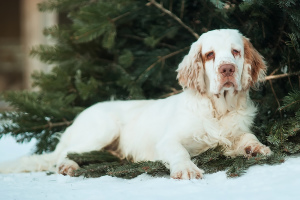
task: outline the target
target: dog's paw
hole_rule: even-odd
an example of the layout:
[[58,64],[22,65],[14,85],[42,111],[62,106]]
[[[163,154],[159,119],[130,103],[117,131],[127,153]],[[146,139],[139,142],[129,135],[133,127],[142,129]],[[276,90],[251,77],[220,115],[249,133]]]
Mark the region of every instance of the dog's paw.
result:
[[272,154],[272,152],[269,147],[265,146],[266,145],[256,144],[258,145],[248,146],[245,148],[245,157],[254,157],[258,154],[262,154],[263,155],[268,156]]
[[171,168],[171,178],[176,179],[183,179],[187,180],[192,179],[202,179],[204,171],[198,168],[194,163],[190,161],[190,162],[179,164],[178,164]]
[[78,164],[76,162],[69,160],[66,161],[61,163],[58,168],[58,173],[64,175],[74,176],[74,171],[80,168]]

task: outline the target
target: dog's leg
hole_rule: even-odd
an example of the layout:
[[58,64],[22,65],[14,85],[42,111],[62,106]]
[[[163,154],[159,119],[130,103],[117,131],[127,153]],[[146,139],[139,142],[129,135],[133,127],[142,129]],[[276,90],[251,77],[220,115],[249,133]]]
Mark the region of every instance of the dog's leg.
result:
[[259,141],[254,134],[249,133],[246,133],[242,134],[238,137],[233,140],[235,140],[230,148],[226,149],[224,153],[224,155],[228,156],[233,157],[240,155],[244,155],[246,157],[250,157],[254,156],[254,157],[258,154],[267,155],[267,156],[272,154],[272,152],[269,147],[266,146],[259,142]]
[[190,156],[188,152],[183,146],[180,142],[174,140],[174,137],[173,139],[169,138],[169,139],[162,140],[157,146],[157,150],[160,156],[161,156],[160,160],[161,160],[170,166],[170,176],[175,179],[198,179],[203,177],[203,175],[204,171],[200,169],[191,161]]
[[[94,149],[93,145],[89,146],[82,145],[80,146],[74,146],[65,150],[61,153],[56,165],[56,170],[59,174],[72,176],[74,175],[74,171],[80,168],[78,164],[72,160],[71,160],[66,156],[70,153],[79,153],[77,154],[100,150],[100,148],[95,148]],[[100,147],[100,145],[98,146]]]
[[59,143],[56,148],[55,152],[56,152],[58,156],[58,160],[56,162],[56,171],[61,174],[66,175],[72,176],[74,171],[79,168],[79,165],[75,162],[67,158],[68,153],[83,153],[93,151],[98,151],[113,143],[119,136],[119,124],[112,118],[108,116],[106,117],[94,118],[89,118],[90,115],[93,116],[93,113],[89,112],[83,112],[79,118],[68,128],[62,136]]

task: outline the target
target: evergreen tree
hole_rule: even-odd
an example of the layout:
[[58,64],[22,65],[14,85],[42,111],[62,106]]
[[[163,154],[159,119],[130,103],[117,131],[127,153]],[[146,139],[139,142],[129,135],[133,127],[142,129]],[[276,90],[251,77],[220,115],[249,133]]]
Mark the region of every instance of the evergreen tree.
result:
[[[43,62],[54,65],[52,73],[37,72],[33,74],[34,86],[41,88],[37,92],[25,91],[4,93],[2,97],[14,107],[15,111],[2,113],[0,118],[6,122],[0,132],[0,137],[5,134],[10,134],[16,138],[18,142],[26,142],[34,138],[38,140],[36,153],[52,151],[58,142],[58,137],[79,113],[85,108],[97,102],[115,99],[140,99],[159,98],[178,93],[182,90],[176,80],[175,70],[192,43],[203,33],[213,29],[226,28],[238,29],[249,38],[258,51],[265,57],[269,67],[266,85],[259,91],[252,91],[251,96],[260,108],[253,131],[263,143],[270,145],[275,154],[268,159],[260,156],[248,160],[242,157],[231,159],[224,157],[218,149],[211,150],[193,159],[196,163],[208,172],[227,169],[230,177],[241,175],[249,166],[255,164],[283,162],[285,155],[300,152],[299,119],[300,92],[299,88],[300,42],[300,3],[296,0],[231,0],[227,1],[215,0],[162,0],[158,2],[154,0],[48,0],[38,5],[41,12],[57,11],[68,16],[70,23],[45,29],[44,34],[56,40],[56,44],[52,46],[46,45],[35,46],[30,55],[39,57]],[[105,160],[108,154],[101,152],[99,154],[83,155],[69,155],[71,159],[77,160],[83,168],[74,175],[84,175],[88,177],[100,176],[104,174],[129,178],[144,172],[155,174],[167,171],[160,163],[143,162],[134,164],[117,160]],[[84,162],[79,162],[77,156],[89,160]]]

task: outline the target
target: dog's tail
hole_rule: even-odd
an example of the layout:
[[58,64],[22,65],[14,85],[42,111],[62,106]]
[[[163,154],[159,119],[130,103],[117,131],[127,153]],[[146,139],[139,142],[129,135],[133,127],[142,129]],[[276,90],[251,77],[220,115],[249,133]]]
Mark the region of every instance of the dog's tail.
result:
[[14,173],[27,172],[48,171],[55,171],[55,165],[57,161],[57,155],[56,151],[51,153],[40,155],[34,155],[22,157],[21,158],[14,161],[0,163],[0,173]]

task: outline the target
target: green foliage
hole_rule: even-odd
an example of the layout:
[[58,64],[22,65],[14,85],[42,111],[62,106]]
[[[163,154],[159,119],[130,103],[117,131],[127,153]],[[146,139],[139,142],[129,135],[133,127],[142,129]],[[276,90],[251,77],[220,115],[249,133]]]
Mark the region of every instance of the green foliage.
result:
[[279,110],[280,112],[284,112],[284,117],[276,121],[272,125],[270,129],[270,135],[266,139],[277,148],[282,150],[290,154],[293,153],[300,153],[300,90],[296,90],[291,92],[290,92],[288,96],[284,97],[283,102],[283,106]]
[[[153,176],[165,176],[170,174],[170,172],[161,161],[152,162],[148,161],[134,163],[124,160],[119,160],[119,158],[115,157],[108,152],[102,151],[95,151],[82,154],[69,154],[68,158],[73,160],[79,164],[80,168],[74,172],[74,177],[83,176],[88,178],[91,177],[100,177],[106,175],[128,179],[134,178],[141,174],[146,173]],[[254,165],[272,164],[276,164],[284,162],[284,154],[277,152],[268,157],[259,155],[256,157],[249,158],[239,157],[233,159],[223,156],[220,147],[215,149],[212,149],[200,155],[193,158],[193,162],[207,173],[213,173],[225,170],[228,177],[234,177],[241,176],[250,167]]]
[[[57,41],[55,45],[40,45],[32,48],[31,55],[52,66],[53,70],[49,73],[37,72],[33,74],[34,86],[39,88],[37,92],[6,92],[2,97],[17,110],[11,112],[1,113],[0,118],[3,123],[0,133],[0,137],[5,134],[11,134],[20,142],[26,142],[35,137],[38,142],[36,152],[52,151],[57,143],[59,135],[83,109],[97,102],[113,99],[143,99],[158,98],[181,90],[176,80],[176,68],[196,38],[176,20],[145,0],[47,0],[39,4],[39,9],[44,12],[56,11],[67,16],[71,23],[46,28],[43,34]],[[283,73],[298,73],[300,64],[300,2],[295,0],[259,0],[236,1],[206,0],[202,1],[188,0],[182,1],[164,0],[159,2],[165,8],[169,10],[196,33],[200,35],[209,30],[223,28],[239,29],[246,37],[250,38],[253,45],[265,58],[268,65],[268,74],[279,75]],[[221,155],[221,151],[211,150],[195,158],[195,162],[208,173],[226,169],[228,176],[242,175],[249,166],[256,164],[282,162],[285,155],[300,152],[299,125],[300,116],[299,105],[299,77],[291,76],[266,82],[260,91],[251,92],[251,97],[258,105],[259,109],[253,130],[256,135],[263,143],[270,145],[275,154],[268,158],[259,157],[248,159],[242,158],[230,159]],[[129,178],[144,172],[153,173],[165,171],[161,163],[142,162],[134,164],[122,161],[106,161],[98,158],[101,163],[90,160],[85,161],[77,175],[92,177],[107,174]]]
[[125,160],[121,160],[118,158],[105,151],[95,151],[87,153],[79,154],[68,154],[68,158],[74,161],[79,164],[80,168],[73,173],[75,177],[81,176],[88,177],[98,177],[108,175],[116,177],[120,177],[128,179],[133,178],[141,174],[146,173],[154,176],[157,175],[162,175],[169,174],[169,170],[165,167],[163,163],[159,162],[151,162],[149,161],[134,163]]
[[72,153],[67,155],[68,158],[74,161],[79,165],[81,166],[89,164],[99,163],[108,162],[117,162],[121,160],[108,152],[104,151],[100,152],[101,151],[91,151],[93,152],[89,152],[80,154]]

